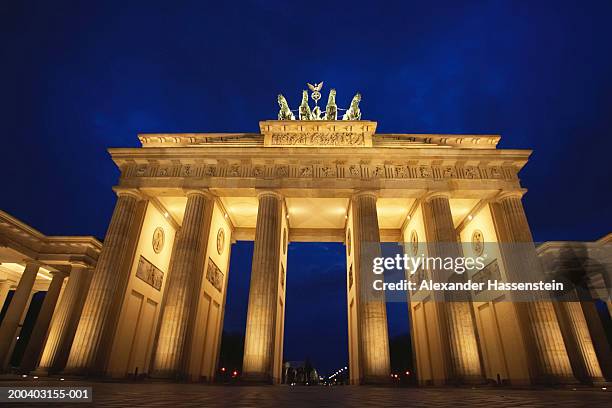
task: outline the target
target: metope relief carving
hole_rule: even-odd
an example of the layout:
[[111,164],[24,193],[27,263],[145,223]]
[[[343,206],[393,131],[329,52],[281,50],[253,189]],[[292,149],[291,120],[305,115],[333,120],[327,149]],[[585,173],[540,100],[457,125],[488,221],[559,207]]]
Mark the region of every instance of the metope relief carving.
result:
[[238,165],[231,165],[228,169],[227,175],[231,177],[237,177],[241,175],[240,168],[240,166]]
[[465,178],[470,179],[474,179],[479,178],[478,169],[472,166],[468,166],[463,169]]
[[409,167],[407,166],[397,166],[395,169],[395,174],[397,178],[407,178],[410,176]]
[[443,178],[455,178],[456,176],[456,171],[455,167],[451,166],[448,166],[444,167],[442,174],[443,176]]
[[381,178],[385,176],[385,168],[382,166],[374,166],[371,171],[372,177]]
[[432,176],[432,171],[431,167],[425,166],[421,166],[419,169],[419,173],[421,178],[431,178]]
[[321,167],[320,168],[320,177],[327,178],[332,177],[336,177],[337,175],[336,167],[334,166],[323,166]]
[[313,170],[311,166],[302,166],[301,168],[300,166],[299,175],[301,177],[308,177],[308,178],[313,176]]
[[275,172],[278,177],[287,177],[289,173],[289,171],[288,166],[284,166],[283,164],[283,166],[279,166],[277,167]]
[[350,166],[349,167],[349,173],[351,177],[360,177],[361,175],[361,170],[360,166],[356,165],[352,165]]
[[208,177],[212,177],[216,176],[216,167],[214,166],[206,166],[204,170],[204,176]]
[[261,166],[254,166],[252,170],[252,173],[253,177],[263,177],[265,173],[265,168]]
[[206,274],[206,279],[217,291],[221,292],[223,287],[224,275],[218,267],[210,257],[208,263]]

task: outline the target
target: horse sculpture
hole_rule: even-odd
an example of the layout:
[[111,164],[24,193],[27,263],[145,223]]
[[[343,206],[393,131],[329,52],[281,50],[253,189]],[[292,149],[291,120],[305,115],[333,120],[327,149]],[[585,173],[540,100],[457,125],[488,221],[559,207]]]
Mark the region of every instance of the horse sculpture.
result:
[[291,111],[285,98],[282,94],[278,94],[278,103],[280,107],[280,109],[278,115],[278,120],[295,120],[295,116],[294,115]]
[[325,120],[337,120],[337,113],[338,113],[337,109],[336,100],[335,102],[336,90],[335,89],[331,89],[328,98],[328,100],[325,113]]
[[303,92],[301,106],[300,104],[299,111],[299,120],[312,120],[312,115],[311,110],[308,104],[308,91],[304,90]]
[[345,113],[342,118],[342,120],[361,120],[361,112],[359,108],[359,103],[361,100],[361,96],[358,92],[353,98],[351,102],[351,104],[349,108]]

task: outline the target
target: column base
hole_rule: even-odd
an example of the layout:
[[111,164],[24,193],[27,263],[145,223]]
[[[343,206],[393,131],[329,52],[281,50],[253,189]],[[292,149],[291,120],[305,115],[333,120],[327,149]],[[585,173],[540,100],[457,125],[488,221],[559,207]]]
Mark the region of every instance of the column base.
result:
[[51,374],[48,368],[44,367],[38,367],[31,371],[32,376],[33,375],[40,376],[48,376]]

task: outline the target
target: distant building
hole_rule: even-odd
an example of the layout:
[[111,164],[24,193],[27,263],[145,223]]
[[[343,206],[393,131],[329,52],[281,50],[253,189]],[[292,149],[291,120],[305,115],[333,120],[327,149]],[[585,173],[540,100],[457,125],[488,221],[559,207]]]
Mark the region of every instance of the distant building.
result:
[[283,368],[283,372],[282,383],[285,384],[314,385],[319,383],[319,375],[317,370],[307,361],[289,361],[284,363]]

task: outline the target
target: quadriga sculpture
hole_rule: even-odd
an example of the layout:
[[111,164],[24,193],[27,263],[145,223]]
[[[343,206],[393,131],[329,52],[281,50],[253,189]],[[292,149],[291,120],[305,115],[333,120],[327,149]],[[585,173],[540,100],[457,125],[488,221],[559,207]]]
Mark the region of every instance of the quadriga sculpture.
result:
[[[311,110],[309,103],[309,98],[308,91],[304,90],[302,94],[302,100],[298,110],[298,119],[301,121],[318,121],[323,120],[330,121],[334,121],[338,120],[338,113],[339,109],[336,103],[336,89],[330,90],[325,111],[323,112],[317,103],[321,97],[320,91],[323,85],[323,82],[313,85],[309,83],[308,86],[312,92],[312,97],[315,102],[315,107]],[[350,106],[342,116],[342,120],[361,120],[361,112],[359,106],[361,99],[361,93],[356,93],[352,100]],[[289,107],[287,101],[282,94],[278,94],[278,102],[280,109],[278,115],[278,120],[296,120],[296,117]]]

